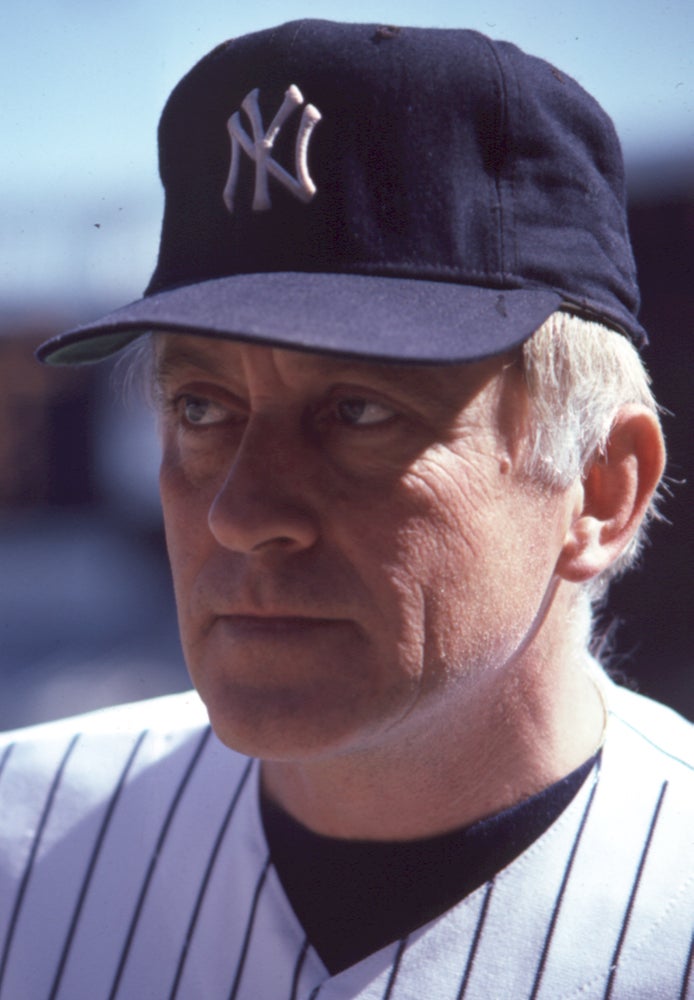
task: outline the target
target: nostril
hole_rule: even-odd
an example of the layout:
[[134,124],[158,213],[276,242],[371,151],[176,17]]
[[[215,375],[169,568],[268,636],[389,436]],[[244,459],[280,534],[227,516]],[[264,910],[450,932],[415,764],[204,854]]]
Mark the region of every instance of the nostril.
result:
[[252,551],[257,551],[270,546],[284,548],[288,548],[297,544],[296,539],[289,536],[277,536],[279,537],[270,538],[260,541],[253,547]]

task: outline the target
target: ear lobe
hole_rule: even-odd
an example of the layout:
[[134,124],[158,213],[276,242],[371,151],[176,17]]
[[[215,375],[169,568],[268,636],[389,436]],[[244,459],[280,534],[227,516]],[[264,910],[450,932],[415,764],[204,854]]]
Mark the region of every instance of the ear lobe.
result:
[[595,455],[586,471],[582,484],[583,498],[578,510],[574,508],[557,565],[557,574],[568,581],[582,583],[605,571],[620,555],[634,536],[646,513],[650,501],[661,477],[665,461],[665,449],[659,422],[653,413],[641,405],[631,404],[620,409],[614,421],[604,453]]

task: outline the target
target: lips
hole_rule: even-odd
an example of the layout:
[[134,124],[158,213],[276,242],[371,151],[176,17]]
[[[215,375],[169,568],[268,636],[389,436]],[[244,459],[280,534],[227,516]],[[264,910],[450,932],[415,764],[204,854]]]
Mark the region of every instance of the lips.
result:
[[315,633],[346,626],[347,620],[286,615],[261,615],[235,614],[219,616],[217,620],[225,632],[239,639],[268,638],[289,638],[315,635]]

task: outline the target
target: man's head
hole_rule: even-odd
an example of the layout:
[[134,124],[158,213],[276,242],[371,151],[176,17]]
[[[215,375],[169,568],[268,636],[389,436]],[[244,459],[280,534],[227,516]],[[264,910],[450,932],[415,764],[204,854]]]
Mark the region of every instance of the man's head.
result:
[[[480,695],[523,675],[528,661],[582,657],[583,586],[609,574],[632,543],[662,469],[662,446],[656,416],[638,395],[648,388],[630,373],[624,338],[604,329],[564,330],[560,313],[535,336],[532,346],[481,362],[452,366],[393,365],[160,333],[153,339],[154,390],[163,443],[161,489],[183,641],[192,675],[221,737],[251,753],[279,757],[367,747],[379,741],[413,739],[435,719],[461,718],[464,704],[480,705]],[[601,390],[582,428],[595,444],[584,458],[573,425],[587,391]],[[539,372],[554,376],[553,395],[536,391]],[[601,362],[602,389],[590,375],[597,357]],[[551,374],[542,338],[552,338]],[[600,337],[612,346],[596,354],[595,340]]]
[[221,735],[263,756],[365,747],[373,740],[417,739],[428,725],[494,704],[498,690],[557,660],[580,657],[581,595],[629,558],[662,470],[662,440],[646,376],[631,344],[646,339],[636,317],[638,294],[626,225],[621,156],[612,125],[588,94],[552,66],[476,33],[301,22],[220,45],[184,78],[167,105],[160,130],[161,171],[167,199],[158,266],[143,300],[43,346],[42,359],[65,364],[105,356],[149,331],[163,439],[162,496],[183,639],[191,672]]

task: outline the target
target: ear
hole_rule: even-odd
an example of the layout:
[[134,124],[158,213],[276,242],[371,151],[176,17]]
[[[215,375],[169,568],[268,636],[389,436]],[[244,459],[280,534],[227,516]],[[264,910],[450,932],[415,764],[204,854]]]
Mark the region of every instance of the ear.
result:
[[637,531],[662,474],[665,462],[665,448],[659,422],[651,411],[640,405],[633,404],[621,408],[614,421],[604,453],[595,455],[584,476],[578,502],[574,503],[571,519],[557,565],[557,574],[568,581],[580,583],[591,579],[609,567],[624,550]]

